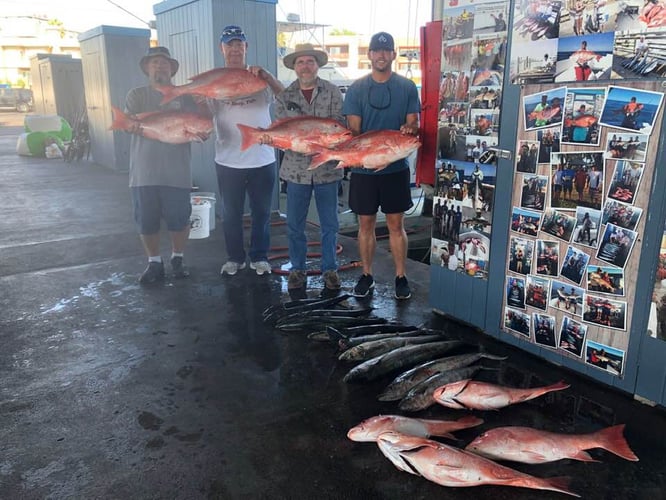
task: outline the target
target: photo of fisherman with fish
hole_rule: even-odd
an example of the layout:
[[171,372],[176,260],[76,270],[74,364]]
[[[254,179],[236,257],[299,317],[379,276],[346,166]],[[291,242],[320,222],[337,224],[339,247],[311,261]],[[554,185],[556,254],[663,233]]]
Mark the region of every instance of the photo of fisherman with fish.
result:
[[587,87],[578,89],[567,89],[564,105],[564,115],[561,134],[561,144],[585,144],[598,146],[600,141],[599,121],[605,100],[606,88],[592,88]]
[[606,80],[610,78],[613,59],[614,32],[586,34],[582,36],[566,37],[559,37],[555,82],[573,82]]
[[613,133],[611,136],[610,132],[607,136],[606,157],[610,159],[623,159],[638,162],[644,162],[645,160],[648,146],[649,136],[645,134],[637,134]]
[[643,209],[637,206],[624,203],[615,200],[609,199],[605,201],[601,223],[604,224],[611,223],[630,230],[636,230],[639,220],[643,212]]
[[564,316],[561,325],[559,336],[559,343],[558,347],[580,358],[582,354],[583,347],[587,333],[588,326],[567,316]]
[[545,92],[523,96],[524,129],[527,131],[544,128],[555,125],[561,125],[563,118],[563,107],[566,94],[566,87],[561,87]]
[[556,334],[556,320],[554,316],[538,313],[532,313],[533,326],[535,342],[540,345],[550,348],[556,348],[557,343]]
[[531,323],[530,314],[520,310],[508,307],[505,307],[504,312],[504,319],[503,324],[506,329],[517,333],[525,337],[531,338]]
[[525,309],[525,279],[520,277],[508,276],[506,284],[506,298],[507,305],[516,308]]
[[596,210],[601,210],[602,198],[599,187],[603,185],[603,173],[605,162],[602,151],[582,151],[580,152],[568,152],[552,153],[551,158],[551,190],[550,207],[565,210],[574,210],[578,207],[586,207]]
[[622,129],[629,132],[636,132],[647,135],[651,134],[653,128],[663,100],[663,93],[632,88],[609,86],[606,100],[600,120],[601,125]]
[[559,280],[552,280],[548,305],[551,307],[575,316],[581,317],[583,310],[583,303],[584,289],[578,286],[575,286],[570,283]]
[[525,303],[530,306],[544,311],[547,309],[550,290],[551,281],[548,279],[532,275],[527,275]]
[[617,375],[621,374],[624,366],[625,351],[597,342],[591,340],[587,340],[585,346],[585,351],[586,363],[601,369]]
[[636,194],[639,188],[640,182],[643,176],[644,164],[623,160],[617,161],[608,161],[609,165],[614,165],[613,173],[607,195],[608,198],[614,200],[630,205],[634,204]]

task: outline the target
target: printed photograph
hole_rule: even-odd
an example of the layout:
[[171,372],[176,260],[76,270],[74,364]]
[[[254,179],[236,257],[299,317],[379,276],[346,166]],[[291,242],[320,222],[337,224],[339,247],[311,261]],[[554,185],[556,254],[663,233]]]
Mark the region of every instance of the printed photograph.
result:
[[583,312],[583,305],[584,291],[581,287],[575,286],[565,282],[557,280],[552,280],[551,285],[549,302],[549,306],[579,317],[581,317]]
[[443,12],[442,20],[443,26],[443,37],[447,44],[454,41],[472,38],[474,27],[474,22],[475,6],[466,5],[464,6],[448,8]]
[[539,164],[550,163],[551,159],[551,154],[560,152],[560,127],[552,127],[550,128],[543,129],[536,131],[537,139],[540,143],[538,161]]
[[[640,27],[629,30],[620,30],[615,34],[613,68],[613,78],[652,78],[664,76],[664,69],[660,60],[657,56],[660,46],[666,38],[666,32],[659,30],[651,30],[645,31],[644,27]],[[623,11],[631,9],[639,10],[639,6],[625,4]],[[655,4],[654,0],[643,4],[645,9],[649,9]],[[666,11],[662,8],[657,9],[664,15]],[[657,1],[657,6],[661,2]]]
[[653,92],[631,88],[609,86],[608,93],[600,123],[605,126],[620,128],[631,132],[635,131],[647,135],[651,134],[655,120],[662,103],[663,93]]
[[472,135],[481,136],[497,136],[499,128],[499,109],[492,110],[476,109],[471,109],[469,114],[470,116],[470,126]]
[[[503,72],[505,63],[506,51],[506,32],[500,33],[493,33],[475,35],[473,42],[473,56],[472,67],[476,68]],[[477,10],[482,6],[478,5]],[[503,14],[499,13],[503,19]]]
[[614,32],[585,34],[581,33],[578,36],[559,38],[558,47],[555,82],[576,82],[602,80],[610,80],[613,59],[614,37]]
[[455,200],[462,201],[463,197],[463,183],[465,167],[463,162],[447,160],[437,161],[435,196],[441,198],[445,198],[449,200]]
[[506,284],[506,305],[516,308],[525,309],[525,279],[520,277],[508,276]]
[[525,2],[515,4],[513,28],[515,39],[515,43],[525,43],[529,45],[537,41],[544,39],[558,39],[559,35],[561,15],[564,5],[561,0],[554,0],[548,3],[544,3],[538,0],[528,0]]
[[599,119],[602,112],[606,94],[605,88],[578,88],[576,89],[568,89],[565,99],[561,139],[562,144],[590,145],[598,146],[600,141],[599,126]]
[[531,273],[532,260],[533,256],[533,241],[513,236],[510,239],[509,262],[509,270],[516,273],[526,275]]
[[473,109],[481,109],[492,110],[498,108],[501,101],[502,87],[500,86],[484,86],[480,87],[472,87],[469,94],[470,102],[469,106]]
[[453,271],[458,271],[458,245],[451,242],[433,238],[431,241],[430,256],[430,262],[431,266],[437,266],[449,269]]
[[560,335],[559,348],[573,354],[578,357],[581,357],[588,326],[567,316],[564,316],[562,322],[560,330]]
[[644,164],[624,160],[616,161],[611,183],[608,192],[608,198],[629,204],[633,204],[644,170]]
[[568,152],[552,153],[551,158],[551,192],[550,204],[551,208],[574,210],[579,206],[588,207],[597,210],[601,210],[604,160],[602,152],[592,151],[588,152]]
[[469,229],[459,235],[459,248],[458,257],[461,261],[462,268],[466,274],[478,278],[487,278],[487,272],[490,243],[489,235],[475,229]]
[[546,92],[524,96],[523,103],[525,122],[524,127],[526,131],[539,129],[562,124],[563,113],[562,109],[566,92],[566,87],[559,87]]
[[609,266],[587,265],[587,291],[620,296],[625,296],[624,281],[624,270],[619,268]]
[[526,280],[525,304],[545,311],[547,309],[550,287],[550,280],[539,276],[529,275]]
[[585,361],[586,363],[616,375],[620,375],[623,369],[625,356],[625,352],[615,348],[589,340],[587,340],[585,346]]
[[614,32],[616,28],[616,21],[620,16],[619,11],[615,4],[614,0],[590,2],[585,2],[585,0],[567,0],[565,8],[568,10],[568,15],[562,19],[560,27],[560,37],[577,36],[588,34],[610,32]]
[[642,134],[635,134],[615,133],[611,134],[609,133],[607,137],[606,154],[606,158],[613,159],[619,159],[630,160],[636,162],[645,162],[646,155],[649,136]]
[[626,229],[632,230],[636,230],[637,225],[643,212],[642,208],[610,199],[605,201],[602,218],[602,224],[606,224],[611,223]]
[[544,210],[548,183],[548,177],[546,176],[527,174],[523,174],[522,177],[521,200],[521,207],[527,209],[543,211]]
[[[463,124],[466,118],[467,114],[461,112],[467,108],[461,108],[462,103],[468,102],[468,95],[470,84],[470,78],[467,72],[460,70],[456,71],[450,71],[443,73],[440,84],[439,93],[440,110],[445,109],[452,109],[446,107],[451,103],[457,103],[458,114],[453,114],[452,110],[447,117],[447,123]],[[471,42],[463,43],[448,44],[443,50],[443,56],[445,60],[445,64],[450,67],[462,68],[471,66]]]
[[620,268],[624,268],[637,237],[637,232],[622,228],[613,224],[606,224],[604,232],[596,257],[598,259]]
[[532,313],[535,343],[551,348],[556,348],[557,344],[556,339],[556,322],[554,316],[538,313]]
[[457,242],[461,229],[464,218],[475,215],[470,209],[465,210],[461,201],[437,196],[433,198],[433,214],[432,237],[443,240]]
[[528,338],[531,338],[531,322],[529,313],[527,313],[518,309],[514,309],[509,307],[505,307],[504,314],[504,328],[522,335]]
[[516,37],[514,30],[514,43],[511,49],[510,78],[511,82],[518,85],[522,85],[530,83],[550,83],[554,82],[556,64],[557,50],[557,39],[542,38],[528,43],[515,43]]
[[476,34],[489,33],[505,33],[507,30],[507,9],[508,3],[501,1],[496,2],[491,2],[477,5],[475,9],[474,31]]
[[576,210],[576,225],[573,233],[572,242],[582,245],[594,248],[597,248],[598,244],[598,234],[600,227],[601,215],[601,211],[583,207],[578,207]]
[[527,210],[517,207],[513,207],[512,216],[511,230],[517,233],[523,234],[530,236],[536,237],[541,223],[541,213]]
[[518,153],[516,159],[516,171],[518,172],[534,174],[536,173],[537,164],[539,155],[539,150],[540,142],[536,141],[520,140],[518,147]]
[[566,242],[570,242],[576,222],[576,218],[574,216],[560,210],[547,209],[544,214],[541,229],[542,231]]
[[538,239],[536,242],[536,255],[537,261],[536,274],[538,275],[551,276],[558,276],[559,268],[559,243],[553,241]]
[[560,275],[579,285],[581,284],[590,256],[578,248],[570,245],[564,257],[562,267],[560,271]]
[[605,297],[601,297],[586,293],[584,298],[583,321],[607,328],[619,330],[626,330],[626,302],[614,300]]

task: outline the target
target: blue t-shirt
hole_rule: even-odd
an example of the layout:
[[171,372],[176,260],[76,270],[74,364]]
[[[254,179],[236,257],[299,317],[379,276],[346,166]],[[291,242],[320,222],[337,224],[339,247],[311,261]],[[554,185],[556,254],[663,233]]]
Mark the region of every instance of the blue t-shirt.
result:
[[[343,115],[355,115],[361,117],[361,134],[373,130],[399,130],[406,120],[406,115],[420,112],[420,102],[417,88],[414,82],[393,72],[387,82],[379,83],[374,81],[370,75],[360,78],[351,85],[346,92],[342,110]],[[406,158],[395,162],[380,171],[359,168],[353,171],[366,174],[389,174],[409,167]]]

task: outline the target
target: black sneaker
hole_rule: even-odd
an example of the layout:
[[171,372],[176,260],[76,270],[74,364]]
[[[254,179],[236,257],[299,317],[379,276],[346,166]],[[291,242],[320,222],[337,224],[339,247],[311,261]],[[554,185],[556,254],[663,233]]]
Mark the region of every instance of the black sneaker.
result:
[[164,268],[164,264],[161,262],[157,262],[151,261],[148,265],[139,279],[139,283],[144,285],[157,283],[163,281],[165,275]]
[[186,266],[184,266],[183,261],[183,257],[179,256],[171,257],[171,262],[172,274],[173,278],[177,279],[181,279],[189,277],[190,273]]
[[360,278],[353,290],[353,296],[358,297],[365,297],[370,294],[374,287],[374,280],[372,275],[367,274],[363,274]]
[[396,277],[395,282],[395,298],[400,300],[409,299],[411,296],[411,291],[407,279],[404,275],[400,277]]

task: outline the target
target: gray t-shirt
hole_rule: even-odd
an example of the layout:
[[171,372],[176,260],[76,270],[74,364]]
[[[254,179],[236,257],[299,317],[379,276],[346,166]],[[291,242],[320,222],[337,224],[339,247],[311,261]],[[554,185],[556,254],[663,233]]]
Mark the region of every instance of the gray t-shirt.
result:
[[[130,148],[129,187],[150,186],[166,186],[190,189],[192,185],[191,174],[191,148],[189,143],[183,144],[170,144],[146,138],[136,134],[132,134]],[[197,111],[196,105],[190,96],[181,96],[163,106],[159,104],[163,97],[161,93],[149,86],[131,89],[126,98],[125,112],[132,115],[151,111],[170,110]]]

